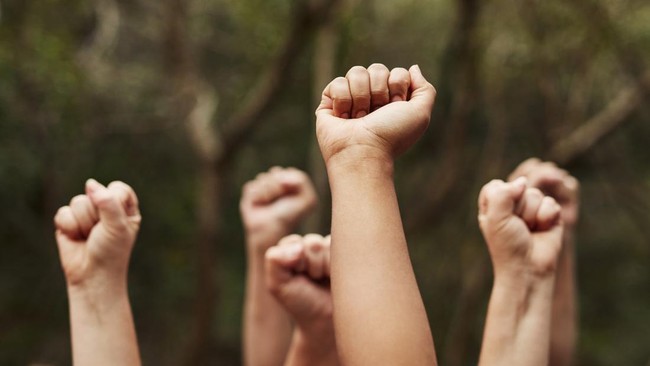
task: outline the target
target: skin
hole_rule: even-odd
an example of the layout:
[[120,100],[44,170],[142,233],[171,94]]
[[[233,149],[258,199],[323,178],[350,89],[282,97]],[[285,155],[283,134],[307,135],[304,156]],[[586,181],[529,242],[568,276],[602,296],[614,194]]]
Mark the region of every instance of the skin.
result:
[[562,245],[563,224],[560,218],[560,206],[554,199],[535,188],[526,188],[526,178],[520,178],[510,183],[494,180],[483,187],[479,197],[479,224],[488,246],[494,269],[494,285],[489,304],[479,365],[489,366],[500,365],[544,366],[549,364],[549,346],[554,285],[559,256]]
[[112,182],[106,187],[91,179],[86,182],[86,194],[74,197],[68,205],[60,208],[55,217],[56,237],[62,266],[65,274],[69,301],[72,340],[73,362],[76,366],[91,365],[141,365],[135,329],[127,291],[127,276],[129,259],[141,221],[137,197],[131,187],[121,182]]
[[339,364],[334,335],[334,329],[332,317],[332,299],[329,287],[330,265],[330,238],[314,234],[304,236],[294,235],[286,237],[266,252],[266,282],[269,290],[290,316],[296,325],[285,365],[289,366],[334,366]]
[[338,350],[342,363],[348,365],[436,365],[435,350],[425,311],[410,261],[393,181],[394,159],[414,144],[427,128],[435,97],[435,89],[421,74],[419,67],[387,69],[384,65],[374,64],[367,68],[355,66],[343,77],[336,78],[325,88],[317,112],[317,138],[327,168],[332,195],[333,210],[332,223],[331,276],[335,330]]
[[562,220],[564,224],[563,246],[560,255],[556,278],[553,303],[549,359],[551,365],[568,366],[572,364],[576,346],[578,318],[576,308],[577,301],[576,296],[575,254],[574,234],[579,212],[579,182],[566,171],[559,168],[552,162],[544,162],[536,158],[531,158],[521,163],[511,174],[509,180],[511,181],[521,176],[526,177],[528,186],[540,189],[543,193],[552,197],[560,204]]
[[240,210],[245,230],[247,255],[247,272],[243,328],[244,365],[253,366],[267,366],[283,365],[292,338],[292,326],[290,316],[269,292],[265,283],[265,261],[264,256],[267,249],[277,244],[280,239],[294,231],[299,224],[313,209],[317,203],[317,198],[312,184],[306,174],[294,168],[273,167],[267,172],[261,173],[253,180],[244,185],[240,205]]

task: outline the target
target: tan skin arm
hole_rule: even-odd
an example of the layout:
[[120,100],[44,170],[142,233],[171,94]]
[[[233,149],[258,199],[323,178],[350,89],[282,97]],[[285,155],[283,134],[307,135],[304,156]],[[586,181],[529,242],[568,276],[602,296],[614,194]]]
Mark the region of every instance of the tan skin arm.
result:
[[309,234],[305,236],[293,235],[284,238],[275,246],[268,250],[266,256],[267,284],[270,291],[291,317],[296,325],[287,357],[286,366],[336,366],[340,364],[334,335],[332,315],[332,299],[329,285],[330,271],[330,238],[314,234]]
[[547,366],[549,358],[548,354],[551,326],[551,315],[555,278],[562,241],[563,226],[560,217],[560,207],[551,197],[545,196],[538,189],[526,188],[525,177],[510,183],[494,180],[482,188],[479,201],[479,223],[489,249],[494,269],[494,284],[489,304],[479,365],[485,366],[508,365],[533,366]]
[[559,366],[570,366],[574,360],[578,329],[575,252],[575,228],[579,214],[579,184],[578,180],[552,162],[545,162],[535,158],[530,158],[523,162],[511,173],[509,180],[513,180],[520,176],[527,177],[528,186],[540,189],[544,193],[554,198],[560,204],[564,226],[563,245],[557,271],[553,301],[551,335],[549,354],[550,365]]
[[417,66],[406,69],[397,68],[390,71],[383,65],[373,64],[369,68],[353,67],[345,77],[336,78],[326,87],[317,114],[317,131],[319,143],[327,168],[332,194],[332,291],[334,307],[334,320],[338,350],[343,363],[347,365],[436,365],[436,356],[426,314],[410,261],[393,181],[393,162],[396,156],[405,151],[418,139],[427,127],[435,95],[435,89],[425,80]]
[[68,206],[61,207],[55,216],[56,236],[61,261],[66,277],[69,302],[72,340],[73,362],[76,366],[91,365],[141,365],[135,329],[127,291],[127,273],[129,260],[141,220],[136,195],[130,187],[121,182],[113,182],[106,188],[92,179],[86,183],[86,194],[74,197]]
[[244,364],[250,366],[276,366],[284,364],[292,338],[292,323],[289,315],[269,292],[265,282],[265,261],[264,256],[267,249],[277,244],[280,239],[295,230],[303,218],[311,212],[317,203],[316,195],[312,185],[306,174],[294,168],[273,167],[267,172],[261,173],[253,180],[244,185],[240,208],[246,236],[247,260],[247,272],[244,308],[243,335]]

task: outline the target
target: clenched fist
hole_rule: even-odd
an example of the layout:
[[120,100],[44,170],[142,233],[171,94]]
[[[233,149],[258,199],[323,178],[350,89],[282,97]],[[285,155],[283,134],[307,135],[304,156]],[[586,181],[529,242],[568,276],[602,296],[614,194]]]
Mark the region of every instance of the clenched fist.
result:
[[408,70],[401,68],[395,68],[389,71],[387,67],[381,64],[372,64],[367,68],[356,66],[350,69],[345,77],[337,77],[324,89],[320,104],[316,111],[317,121],[317,135],[322,155],[326,163],[339,154],[353,152],[355,158],[374,158],[393,159],[414,144],[428,126],[436,92],[434,88],[423,76],[418,66],[413,66]]
[[127,273],[129,259],[141,222],[137,196],[130,186],[122,182],[116,181],[111,183],[106,187],[91,179],[86,182],[86,194],[75,196],[68,205],[60,208],[55,216],[56,236],[62,265],[69,286],[84,285],[88,281],[118,281],[125,282]]
[[258,249],[264,251],[294,229],[305,216],[313,210],[317,202],[317,198],[314,187],[306,174],[298,169],[274,167],[267,172],[261,173],[253,180],[244,185],[242,197],[240,203],[240,209],[249,242]]
[[535,188],[526,188],[526,178],[523,177],[509,183],[498,180],[493,180],[482,188],[479,198],[479,224],[488,246],[493,263],[496,277],[501,273],[532,273],[542,276],[554,274],[562,242],[563,225],[560,216],[560,206],[552,197],[546,196],[539,190]]
[[314,234],[304,236],[292,235],[283,238],[276,246],[270,247],[266,253],[266,281],[268,289],[288,313],[296,325],[286,360],[285,365],[335,366],[340,363],[337,351],[334,333],[332,296],[329,288],[330,268],[330,238]]
[[293,318],[298,327],[306,330],[332,326],[332,301],[329,287],[330,265],[330,236],[325,237],[315,234],[309,234],[303,237],[295,234],[283,238],[277,245],[270,248],[266,253],[266,278],[267,286],[271,292]]
[[579,210],[579,184],[578,180],[552,162],[544,162],[536,158],[530,158],[520,164],[509,176],[510,181],[522,176],[527,178],[528,186],[540,189],[545,194],[554,198],[560,204],[562,211],[562,220],[566,228],[573,228],[577,222]]

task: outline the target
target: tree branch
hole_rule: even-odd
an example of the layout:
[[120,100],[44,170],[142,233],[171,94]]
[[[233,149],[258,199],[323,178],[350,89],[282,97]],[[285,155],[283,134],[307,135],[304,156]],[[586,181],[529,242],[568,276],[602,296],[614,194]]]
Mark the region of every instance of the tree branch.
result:
[[551,149],[549,155],[549,159],[556,162],[561,165],[566,165],[593,148],[597,143],[610,134],[618,127],[641,105],[644,98],[650,87],[650,71],[647,71],[640,79],[637,84],[621,90],[618,94],[601,112],[594,116],[579,127],[565,138],[556,143]]
[[229,161],[239,147],[257,127],[263,120],[262,116],[268,110],[275,96],[284,85],[283,81],[292,73],[297,57],[304,48],[312,35],[331,15],[340,0],[306,0],[300,2],[296,9],[293,23],[289,34],[276,59],[260,78],[257,84],[246,97],[242,105],[238,110],[224,125],[223,133],[217,153],[217,165],[221,165]]
[[107,67],[103,61],[104,55],[112,49],[118,37],[121,19],[118,4],[113,0],[94,0],[94,8],[97,19],[97,25],[90,41],[78,53],[78,60],[81,66],[87,71],[89,75],[95,79],[101,80],[105,76]]

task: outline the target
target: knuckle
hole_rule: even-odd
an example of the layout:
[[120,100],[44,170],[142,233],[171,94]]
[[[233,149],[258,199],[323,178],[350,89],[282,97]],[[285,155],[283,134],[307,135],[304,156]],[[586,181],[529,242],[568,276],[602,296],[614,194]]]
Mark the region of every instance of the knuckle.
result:
[[83,205],[87,198],[87,196],[85,195],[80,194],[73,197],[70,201],[70,206],[78,206]]
[[375,70],[384,71],[382,70],[388,71],[388,69],[384,64],[380,63],[372,63],[372,64],[368,66],[368,70],[372,69]]
[[283,238],[278,242],[278,246],[290,244],[302,241],[302,236],[298,234],[292,234],[287,236],[286,236]]
[[366,68],[362,66],[356,65],[349,69],[348,73],[345,75],[349,77],[352,76],[357,76],[366,72],[367,72],[367,69]]

